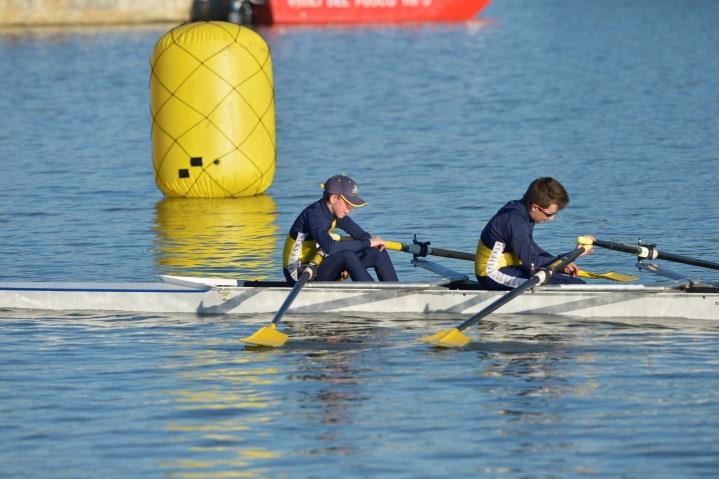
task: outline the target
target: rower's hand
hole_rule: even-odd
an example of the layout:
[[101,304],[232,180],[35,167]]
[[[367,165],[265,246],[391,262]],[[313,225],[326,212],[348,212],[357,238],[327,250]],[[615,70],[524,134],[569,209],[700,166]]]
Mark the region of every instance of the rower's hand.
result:
[[576,277],[578,273],[579,269],[574,263],[570,263],[564,268],[563,272],[573,277]]
[[370,246],[378,248],[380,250],[384,250],[385,248],[384,240],[378,236],[375,236],[370,238]]

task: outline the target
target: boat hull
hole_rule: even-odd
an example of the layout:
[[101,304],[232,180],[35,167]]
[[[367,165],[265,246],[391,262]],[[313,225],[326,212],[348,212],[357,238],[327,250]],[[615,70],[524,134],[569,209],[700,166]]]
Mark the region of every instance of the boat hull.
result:
[[361,24],[384,23],[422,22],[434,21],[439,22],[454,22],[468,20],[489,4],[489,0],[270,0],[267,4],[257,7],[254,15],[258,23],[275,24]]
[[[226,286],[212,287],[196,287],[159,283],[0,283],[0,309],[32,309],[56,311],[118,311],[144,313],[189,313],[203,315],[230,314],[254,315],[275,313],[291,290],[287,287]],[[665,287],[580,285],[542,287],[525,293],[501,308],[495,314],[529,314],[566,316],[588,318],[644,318],[651,317],[719,320],[719,292],[689,293]],[[452,289],[421,283],[396,284],[384,283],[312,283],[305,287],[289,310],[289,314],[313,314],[347,312],[389,314],[396,313],[431,314],[435,313],[474,314],[502,296],[504,292]]]

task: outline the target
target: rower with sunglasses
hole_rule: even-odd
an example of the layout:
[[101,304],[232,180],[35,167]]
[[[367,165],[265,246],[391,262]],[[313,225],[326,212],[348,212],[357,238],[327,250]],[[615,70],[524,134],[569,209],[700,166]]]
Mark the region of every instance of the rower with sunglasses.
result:
[[[478,241],[475,264],[475,271],[481,288],[492,290],[510,290],[522,284],[540,268],[548,265],[557,258],[540,247],[533,239],[534,226],[554,219],[556,214],[569,203],[569,197],[564,187],[552,177],[541,177],[532,181],[522,199],[508,202],[493,216],[484,228]],[[550,284],[580,284],[585,282],[576,277],[578,269],[574,263],[569,263],[561,273],[554,274],[550,279]]]

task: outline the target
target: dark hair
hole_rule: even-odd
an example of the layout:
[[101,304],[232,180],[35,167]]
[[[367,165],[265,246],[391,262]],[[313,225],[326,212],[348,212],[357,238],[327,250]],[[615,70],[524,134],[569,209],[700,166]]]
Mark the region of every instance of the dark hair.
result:
[[569,202],[569,197],[564,187],[556,180],[550,177],[541,177],[534,180],[529,186],[523,197],[523,201],[528,207],[532,204],[536,204],[543,208],[549,207],[552,203],[556,204],[559,209],[564,209]]

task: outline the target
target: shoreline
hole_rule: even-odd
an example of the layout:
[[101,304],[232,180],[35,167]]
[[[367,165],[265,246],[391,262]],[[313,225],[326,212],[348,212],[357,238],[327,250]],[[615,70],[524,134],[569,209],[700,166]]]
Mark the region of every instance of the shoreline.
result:
[[35,0],[31,2],[24,0],[0,0],[0,28],[85,26],[127,25],[173,23],[180,23],[190,19],[192,0],[158,0],[149,3],[141,0]]

